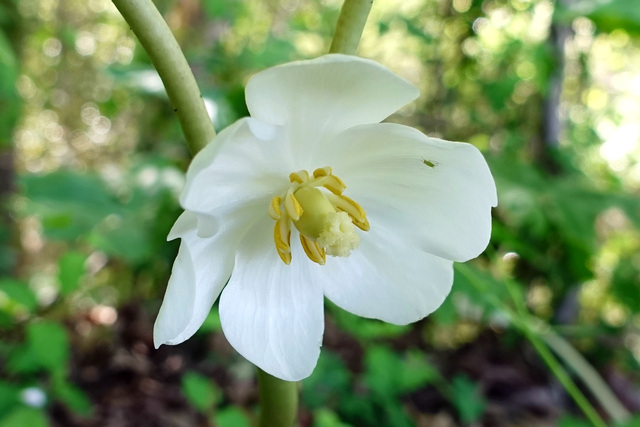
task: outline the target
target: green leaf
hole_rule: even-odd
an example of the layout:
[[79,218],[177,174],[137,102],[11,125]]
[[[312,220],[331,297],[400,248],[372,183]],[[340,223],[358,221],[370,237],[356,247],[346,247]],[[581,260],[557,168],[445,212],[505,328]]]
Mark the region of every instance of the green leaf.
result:
[[28,287],[27,283],[10,278],[0,279],[0,294],[4,294],[7,298],[7,301],[0,302],[0,309],[9,311],[13,313],[16,309],[18,310],[23,309],[29,312],[33,312],[37,307],[37,300],[32,290]]
[[591,427],[592,423],[588,422],[585,420],[581,419],[571,416],[562,416],[558,421],[558,427]]
[[202,5],[208,17],[212,19],[217,19],[234,20],[237,15],[241,12],[242,8],[243,2],[239,0],[228,0],[224,2],[210,1],[205,1]]
[[0,427],[47,427],[50,425],[47,418],[42,411],[33,408],[25,407],[20,407],[12,412],[5,418],[0,421]]
[[462,422],[466,425],[478,421],[485,411],[486,407],[486,402],[479,392],[479,385],[471,380],[466,375],[457,375],[452,382],[452,402],[458,411]]
[[52,372],[66,369],[69,356],[69,344],[66,330],[59,324],[52,322],[39,322],[28,324],[26,332],[26,340],[25,344],[13,353],[8,363],[10,371],[17,373],[35,372],[42,369]]
[[45,175],[22,175],[19,180],[29,201],[25,207],[30,214],[36,214],[42,219],[45,235],[53,239],[72,241],[90,232],[92,228],[110,214],[119,212],[119,205],[117,201],[107,190],[105,185],[100,178],[94,175],[63,171],[58,171]]
[[202,375],[192,371],[185,373],[182,377],[182,392],[193,406],[202,412],[206,412],[211,410],[220,402],[222,395],[220,391],[212,380]]
[[197,332],[197,334],[206,334],[214,332],[221,332],[222,328],[219,313],[218,305],[217,304],[213,306],[202,325]]
[[16,386],[13,384],[4,381],[0,383],[0,419],[8,413],[15,407],[19,404],[19,399],[20,387]]
[[564,22],[569,22],[577,16],[585,16],[592,20],[600,31],[610,32],[616,29],[622,29],[635,34],[640,34],[640,9],[636,0],[583,0],[569,3],[569,7],[562,7],[564,3],[559,3],[555,19]]
[[438,325],[447,326],[453,325],[458,319],[458,315],[457,310],[453,301],[450,294],[444,301],[440,307],[433,313],[430,316]]
[[43,224],[45,235],[51,239],[70,241],[82,240],[110,255],[123,258],[134,264],[140,264],[157,256],[158,248],[178,214],[176,198],[172,195],[181,178],[181,173],[174,168],[152,158],[141,161],[129,171],[118,190],[110,189],[97,175],[65,171],[57,171],[44,175],[25,174],[20,179],[27,201],[22,209],[23,215],[37,215]]
[[386,347],[380,346],[376,346],[368,349],[365,358],[366,371],[365,376],[365,381],[372,391],[386,398],[393,398],[399,391],[399,370],[401,363],[398,355]]
[[81,277],[85,274],[85,266],[84,266],[86,259],[85,255],[79,252],[75,252],[71,251],[66,253],[59,259],[58,263],[59,271],[58,278],[60,282],[60,290],[63,295],[67,295],[77,289],[79,285]]
[[218,427],[250,427],[251,425],[248,418],[244,412],[240,409],[236,407],[229,407],[219,411],[215,416],[215,425]]
[[330,302],[325,305],[333,318],[341,329],[351,334],[356,337],[366,341],[377,338],[388,338],[400,336],[407,331],[410,327],[405,325],[401,326],[388,323],[379,320],[363,318],[348,312],[336,306]]
[[313,427],[351,427],[351,425],[342,422],[339,417],[336,413],[328,409],[324,408],[320,408],[313,412],[314,418],[314,422]]
[[615,424],[615,427],[640,427],[640,415],[637,415],[632,418],[624,422],[618,423]]
[[[488,273],[480,270],[472,264],[466,263],[467,264],[454,263],[454,281],[452,294],[447,298],[454,299],[458,293],[465,296],[468,303],[468,307],[464,307],[473,313],[477,308],[481,309],[480,314],[484,317],[503,311],[502,307],[507,305],[506,301],[510,300],[506,286]],[[520,299],[524,298],[521,294]]]
[[40,322],[29,325],[27,332],[27,341],[32,351],[38,354],[39,361],[43,367],[47,368],[52,372],[62,367],[66,366],[69,356],[69,344],[66,330],[60,324],[52,322]]
[[499,112],[505,110],[509,105],[508,101],[511,97],[519,80],[517,77],[508,75],[503,78],[495,81],[487,82],[483,87],[486,98],[491,104],[493,110]]
[[344,363],[338,356],[329,351],[322,351],[319,358],[318,363],[313,373],[309,378],[305,379],[301,394],[302,399],[310,409],[336,406],[339,402],[340,396],[347,394],[350,387],[351,376]]
[[[12,131],[20,115],[22,109],[20,108],[21,100],[17,93],[15,83],[19,70],[19,64],[10,42],[4,32],[0,28],[0,149],[11,145],[11,137]],[[4,12],[0,9],[0,13]]]
[[153,249],[150,243],[148,229],[135,218],[132,213],[129,215],[112,215],[104,221],[97,225],[93,232],[87,238],[88,242],[94,246],[99,248],[110,255],[115,255],[126,259],[134,263],[141,262],[153,254]]
[[613,273],[612,278],[612,293],[617,297],[619,301],[623,303],[636,313],[640,312],[640,300],[637,295],[640,295],[640,273],[632,257],[628,257],[620,260]]
[[399,355],[386,347],[382,346],[376,346],[369,349],[366,355],[365,362],[367,369],[365,376],[365,381],[373,391],[382,397],[392,399],[401,394],[410,392],[430,383],[438,377],[438,372],[431,366],[422,352],[418,351],[411,351],[405,355]]
[[3,79],[0,79],[0,94],[6,95],[6,94],[15,90],[14,86],[14,82],[17,76],[19,64],[10,42],[4,32],[0,31],[0,75]]
[[402,368],[400,372],[400,389],[404,392],[410,392],[431,383],[437,379],[440,375],[439,373],[429,362],[422,351],[416,350],[410,350],[405,356],[402,361]]

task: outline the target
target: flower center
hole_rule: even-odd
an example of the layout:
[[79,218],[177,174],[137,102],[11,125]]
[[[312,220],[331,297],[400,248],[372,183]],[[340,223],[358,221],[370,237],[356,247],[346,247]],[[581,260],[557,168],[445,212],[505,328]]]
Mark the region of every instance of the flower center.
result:
[[290,264],[291,258],[290,236],[292,222],[300,234],[301,244],[309,259],[321,265],[325,265],[326,255],[347,257],[359,244],[359,237],[354,227],[357,227],[364,231],[368,231],[370,226],[365,212],[359,204],[342,194],[346,187],[342,180],[333,174],[330,166],[314,170],[312,178],[306,170],[291,173],[289,177],[291,184],[285,193],[272,199],[268,210],[269,216],[275,220],[274,239],[277,253],[285,264]]

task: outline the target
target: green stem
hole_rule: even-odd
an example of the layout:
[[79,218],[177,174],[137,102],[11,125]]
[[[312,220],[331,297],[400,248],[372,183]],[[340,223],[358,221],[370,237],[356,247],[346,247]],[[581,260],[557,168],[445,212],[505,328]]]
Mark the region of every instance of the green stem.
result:
[[[540,339],[541,329],[539,325],[544,323],[536,317],[530,314],[519,293],[517,292],[515,284],[508,277],[503,280],[512,301],[516,308],[516,313],[513,314],[513,318],[518,320],[515,323],[534,347],[538,354],[549,368],[556,378],[594,426],[599,427],[606,427],[605,423],[591,404],[574,382],[563,367],[550,351],[548,346]],[[548,325],[545,329],[549,329]]]
[[542,339],[546,342],[547,346],[557,354],[582,380],[612,419],[617,423],[621,423],[625,422],[630,418],[630,414],[627,410],[620,402],[606,383],[598,373],[572,345],[560,335],[549,329],[539,334]]
[[294,425],[297,415],[298,396],[297,383],[282,380],[271,375],[259,369],[258,375],[260,402],[261,411],[259,421],[259,427],[289,427]]
[[332,43],[330,49],[330,53],[341,53],[351,55],[355,55],[360,41],[364,26],[373,3],[373,0],[345,0],[339,16]]
[[530,329],[528,325],[522,325],[521,329],[534,347],[538,354],[553,373],[556,378],[589,420],[595,427],[606,427],[607,425],[602,419],[577,386],[546,345],[542,341],[536,333]]
[[576,403],[595,426],[605,426],[604,422],[549,349],[553,349],[579,376],[613,419],[619,422],[626,420],[630,416],[626,410],[615,397],[606,384],[598,374],[568,342],[552,331],[550,327],[536,317],[531,315],[516,290],[510,279],[505,279],[504,283],[515,305],[522,331],[532,344],[540,356]]
[[199,89],[189,66],[178,44],[163,18],[151,0],[113,0],[113,2],[138,38],[151,60],[162,80],[170,100],[176,112],[192,154],[196,153],[214,138],[215,132],[212,122],[207,112]]
[[[488,299],[495,308],[507,314],[514,327],[521,331],[531,343],[538,354],[567,392],[589,420],[596,427],[607,427],[605,423],[559,362],[540,338],[542,321],[531,315],[520,297],[513,284],[508,278],[503,281],[515,306],[515,311],[492,295]],[[484,293],[490,292],[484,285],[471,271],[469,267],[463,264],[458,264],[458,271],[464,275],[475,288]]]

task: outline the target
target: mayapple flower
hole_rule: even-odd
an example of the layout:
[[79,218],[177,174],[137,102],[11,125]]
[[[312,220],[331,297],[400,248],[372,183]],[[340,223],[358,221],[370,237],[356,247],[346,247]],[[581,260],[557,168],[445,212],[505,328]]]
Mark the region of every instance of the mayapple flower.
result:
[[285,64],[258,73],[246,85],[246,100],[250,115],[225,129],[195,157],[188,170],[180,202],[185,211],[172,228],[168,239],[181,238],[181,244],[154,329],[154,345],[182,343],[199,329],[217,298],[224,336],[241,355],[271,375],[291,381],[309,377],[318,360],[324,327],[324,297],[351,313],[396,324],[406,324],[420,320],[438,308],[450,291],[453,279],[453,262],[473,259],[487,247],[491,230],[491,207],[497,204],[495,184],[484,158],[473,145],[433,139],[408,126],[379,122],[418,96],[418,89],[374,61],[343,55],[328,55],[316,59]]

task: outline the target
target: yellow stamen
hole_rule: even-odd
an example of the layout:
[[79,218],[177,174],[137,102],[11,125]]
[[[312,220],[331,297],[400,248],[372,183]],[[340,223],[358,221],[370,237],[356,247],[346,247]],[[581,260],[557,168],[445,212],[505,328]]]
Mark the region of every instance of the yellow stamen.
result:
[[318,183],[333,193],[339,195],[346,189],[346,185],[344,183],[341,179],[334,175],[329,175],[318,179]]
[[356,222],[365,223],[367,222],[366,218],[366,214],[364,210],[358,203],[347,197],[343,195],[338,195],[328,194],[327,197],[337,209],[344,211],[350,215]]
[[280,217],[276,222],[274,230],[274,240],[277,252],[280,257],[285,264],[289,265],[292,258],[290,244],[290,237],[291,233],[290,228],[290,222],[288,216],[285,214]]
[[309,181],[309,173],[305,170],[301,170],[290,174],[289,177],[291,183],[296,183],[303,184]]
[[356,218],[351,217],[354,225],[358,227],[360,229],[364,231],[369,231],[370,227],[370,225],[368,219],[366,219],[366,217],[364,222],[360,222],[355,219]]
[[305,252],[309,259],[323,266],[326,262],[325,249],[315,242],[308,238],[302,234],[300,234],[300,238],[301,244]]
[[316,169],[313,173],[314,178],[317,178],[330,175],[332,174],[332,168],[328,166],[325,167]]
[[303,213],[303,208],[295,197],[291,188],[287,193],[285,197],[284,204],[284,208],[286,212],[292,220],[297,221]]
[[268,213],[271,218],[275,220],[278,220],[281,216],[281,212],[280,205],[282,202],[281,197],[277,196],[275,196],[271,201],[271,202],[268,208]]
[[345,183],[332,173],[332,167],[317,168],[311,177],[305,169],[289,174],[291,184],[285,194],[273,197],[268,208],[268,215],[276,221],[274,232],[274,242],[279,256],[286,265],[290,264],[292,257],[290,244],[291,224],[299,231],[301,244],[309,259],[321,265],[325,264],[327,255],[345,257],[359,245],[360,239],[355,227],[367,232],[370,227],[365,211],[357,202],[341,194],[346,188]]

